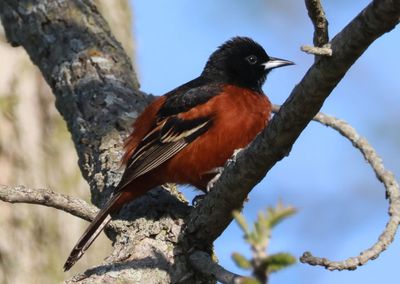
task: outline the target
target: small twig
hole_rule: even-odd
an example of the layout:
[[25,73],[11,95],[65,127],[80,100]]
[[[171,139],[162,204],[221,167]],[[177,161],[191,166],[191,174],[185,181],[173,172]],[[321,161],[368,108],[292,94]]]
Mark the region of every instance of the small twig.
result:
[[189,259],[192,265],[195,269],[203,274],[211,276],[215,278],[219,282],[225,284],[231,284],[240,283],[241,276],[231,272],[227,270],[212,260],[211,256],[205,252],[201,251],[195,251],[190,255]]
[[301,50],[306,53],[315,55],[320,56],[332,56],[332,50],[330,44],[327,44],[322,47],[317,47],[306,45],[301,46]]
[[305,45],[301,46],[301,50],[309,54],[312,54],[316,56],[332,56],[332,51],[331,47],[328,43],[329,41],[328,26],[328,22],[320,0],[305,0],[305,4],[308,11],[308,14],[312,22],[314,27],[314,31],[313,40],[314,46]]
[[0,185],[0,200],[11,203],[25,203],[43,205],[61,210],[88,221],[92,221],[98,210],[95,206],[89,204],[80,198],[69,196],[46,189],[34,189],[23,186],[15,186],[15,187]]
[[[301,262],[310,264],[323,266],[327,269],[332,270],[353,270],[369,261],[377,258],[392,242],[394,238],[400,222],[400,201],[399,186],[393,174],[389,171],[385,169],[382,160],[367,140],[359,135],[354,128],[344,121],[321,113],[319,113],[312,119],[337,131],[351,142],[361,152],[368,163],[373,169],[377,178],[382,182],[386,190],[386,195],[389,202],[389,207],[388,212],[390,217],[388,223],[375,244],[355,257],[351,257],[343,261],[331,261],[325,258],[314,257],[310,252],[305,252],[300,259]],[[273,110],[275,112],[279,111],[280,106],[274,105]]]
[[314,31],[313,42],[316,47],[322,47],[329,42],[328,26],[328,22],[320,0],[305,0],[305,4],[308,11],[308,14],[314,26]]

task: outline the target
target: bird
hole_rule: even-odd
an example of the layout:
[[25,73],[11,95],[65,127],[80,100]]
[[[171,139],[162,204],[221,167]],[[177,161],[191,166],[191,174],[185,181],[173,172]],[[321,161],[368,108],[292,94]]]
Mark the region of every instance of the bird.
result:
[[115,188],[109,200],[99,212],[73,248],[64,266],[64,271],[68,270],[78,261],[111,219],[111,214],[117,213],[123,205],[137,198],[156,186],[171,183],[190,185],[206,193],[209,189],[208,185],[216,176],[218,172],[237,149],[245,148],[267,125],[271,115],[271,102],[261,89],[271,69],[295,64],[291,61],[269,56],[262,46],[249,37],[236,36],[223,43],[210,55],[200,76],[155,99],[137,118],[133,124],[133,132],[125,139],[122,163],[126,166],[119,183]]

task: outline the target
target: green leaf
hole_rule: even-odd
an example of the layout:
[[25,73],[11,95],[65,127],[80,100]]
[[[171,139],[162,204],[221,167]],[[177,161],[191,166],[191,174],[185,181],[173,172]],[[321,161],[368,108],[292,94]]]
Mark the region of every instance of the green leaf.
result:
[[232,212],[233,216],[238,224],[246,235],[250,232],[249,231],[248,225],[244,217],[239,211],[236,210]]
[[243,269],[251,269],[252,267],[251,263],[242,255],[238,253],[233,253],[232,255],[232,259],[233,259],[237,266]]
[[295,214],[296,213],[296,209],[294,207],[290,206],[285,207],[282,203],[278,203],[278,205],[274,208],[268,208],[268,215],[266,219],[267,225],[268,227],[272,228],[274,227],[283,220],[288,217]]
[[296,263],[296,259],[293,255],[286,253],[276,253],[278,254],[274,254],[267,257],[262,261],[262,265],[267,272],[268,274],[274,272],[278,271]]

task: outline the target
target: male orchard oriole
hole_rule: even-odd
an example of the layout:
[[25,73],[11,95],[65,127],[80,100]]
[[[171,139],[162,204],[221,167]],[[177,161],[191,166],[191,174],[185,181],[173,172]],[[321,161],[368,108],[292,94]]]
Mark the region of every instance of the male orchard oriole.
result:
[[70,269],[83,254],[111,219],[110,214],[116,212],[126,203],[145,193],[154,187],[167,183],[188,184],[206,192],[208,183],[217,175],[215,169],[222,167],[237,149],[242,148],[252,141],[259,132],[265,128],[271,113],[271,104],[261,88],[270,69],[294,64],[293,62],[268,56],[264,49],[250,38],[242,37],[235,37],[220,46],[210,57],[203,71],[199,77],[171,91],[152,102],[136,120],[133,125],[134,130],[126,140],[123,162],[126,166],[125,172],[107,204],[97,215],[73,249],[64,266],[65,271]]

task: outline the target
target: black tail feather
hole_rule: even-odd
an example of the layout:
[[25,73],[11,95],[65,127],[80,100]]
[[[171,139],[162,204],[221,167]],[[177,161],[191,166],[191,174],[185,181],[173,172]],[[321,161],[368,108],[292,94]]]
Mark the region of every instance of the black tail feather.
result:
[[102,208],[95,218],[83,234],[77,243],[72,250],[69,256],[64,265],[64,271],[68,271],[83,255],[93,242],[98,236],[109,222],[111,220],[111,216],[109,215],[113,210],[113,206],[118,199],[121,195],[121,192],[111,198],[103,209]]

